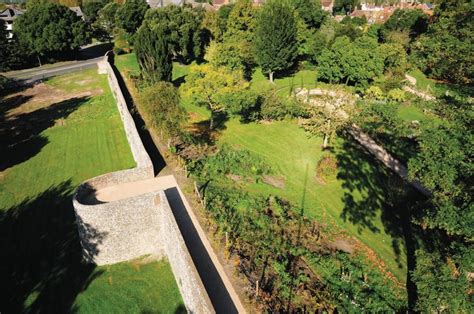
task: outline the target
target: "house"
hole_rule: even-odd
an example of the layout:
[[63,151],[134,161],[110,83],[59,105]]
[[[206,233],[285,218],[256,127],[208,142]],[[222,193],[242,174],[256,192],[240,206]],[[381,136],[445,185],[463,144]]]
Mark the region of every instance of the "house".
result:
[[4,21],[5,21],[7,31],[9,32],[8,38],[12,38],[13,34],[13,23],[16,18],[24,13],[24,12],[18,9],[14,8],[7,8],[0,12],[0,19]]
[[321,5],[323,10],[328,12],[332,14],[333,10],[334,2],[334,0],[321,0]]

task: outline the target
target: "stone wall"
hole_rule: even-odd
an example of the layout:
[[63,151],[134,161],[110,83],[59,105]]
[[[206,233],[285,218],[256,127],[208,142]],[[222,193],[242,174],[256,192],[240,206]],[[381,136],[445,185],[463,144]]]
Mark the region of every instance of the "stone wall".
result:
[[161,215],[161,223],[160,227],[161,233],[161,240],[164,246],[164,250],[172,268],[173,273],[178,284],[182,296],[185,301],[188,312],[193,313],[210,313],[214,312],[213,307],[189,253],[165,194],[163,190],[159,192],[159,199]]
[[76,221],[85,259],[98,265],[110,264],[130,260],[145,255],[152,255],[158,257],[167,256],[187,310],[191,313],[214,313],[214,309],[191,257],[163,189],[159,189],[155,191],[111,202],[102,203],[95,198],[95,191],[108,187],[126,183],[150,179],[154,177],[153,166],[140,138],[132,117],[128,109],[113,69],[105,59],[99,67],[101,71],[106,70],[110,87],[115,97],[124,126],[127,138],[136,164],[135,168],[108,173],[88,180],[80,185],[74,194],[73,201],[76,217]]

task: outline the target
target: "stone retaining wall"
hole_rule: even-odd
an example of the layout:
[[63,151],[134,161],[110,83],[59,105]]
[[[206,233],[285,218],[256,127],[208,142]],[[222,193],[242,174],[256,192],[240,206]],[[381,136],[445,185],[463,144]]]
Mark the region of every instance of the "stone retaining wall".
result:
[[103,60],[98,68],[107,73],[110,87],[115,97],[124,126],[127,138],[136,164],[135,168],[110,173],[95,177],[81,184],[74,195],[73,202],[78,230],[85,259],[98,265],[110,264],[130,260],[145,255],[152,255],[156,257],[167,256],[187,310],[191,313],[214,313],[214,309],[190,255],[163,189],[112,202],[102,203],[95,198],[95,191],[109,186],[150,179],[154,177],[153,165],[144,147],[126,103],[114,72],[107,60]]

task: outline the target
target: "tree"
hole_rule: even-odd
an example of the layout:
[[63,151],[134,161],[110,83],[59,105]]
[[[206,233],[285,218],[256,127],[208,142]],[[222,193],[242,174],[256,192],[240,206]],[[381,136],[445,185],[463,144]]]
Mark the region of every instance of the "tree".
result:
[[256,33],[256,40],[255,44],[257,61],[262,68],[263,72],[269,75],[270,82],[273,82],[273,77],[274,73],[286,70],[293,65],[297,54],[297,30],[292,8],[282,2],[273,1],[265,4],[262,9],[258,17]]
[[148,114],[150,118],[152,126],[158,129],[167,136],[178,136],[182,131],[182,125],[186,122],[187,116],[185,109],[180,104],[180,97],[178,91],[171,83],[165,82],[160,82],[145,88],[140,94],[139,99],[140,103]]
[[335,0],[335,2],[333,8],[333,13],[346,14],[352,13],[360,4],[360,0]]
[[170,49],[169,36],[162,28],[157,28],[155,31],[151,30],[146,21],[140,28],[136,36],[135,45],[136,56],[140,67],[143,79],[149,83],[156,83],[160,81],[170,81],[172,77],[172,55]]
[[123,29],[128,33],[131,34],[135,33],[142,23],[146,12],[150,8],[145,0],[128,0],[118,8],[115,17],[115,21],[117,26]]
[[219,43],[215,42],[211,42],[207,50],[205,59],[209,61],[209,63],[215,67],[225,67],[231,71],[239,71],[243,73],[245,78],[249,79],[251,74],[252,60],[245,59],[249,56],[248,46],[241,42],[235,43],[230,42],[226,40]]
[[352,83],[356,85],[366,86],[370,80],[382,74],[384,69],[384,59],[381,53],[376,39],[368,36],[363,36],[358,38],[352,43],[348,37],[345,36],[341,37],[337,37],[330,49],[324,49],[319,58],[318,78],[338,83],[344,80],[346,84]]
[[326,16],[326,12],[322,8],[321,4],[319,0],[291,0],[291,4],[294,9],[304,22],[307,28],[314,29],[319,29],[324,20]]
[[472,313],[474,309],[472,298],[469,294],[472,288],[468,272],[472,270],[474,257],[472,254],[474,248],[472,247],[457,247],[457,251],[454,255],[442,257],[439,253],[433,252],[426,252],[422,250],[417,250],[416,254],[417,260],[417,265],[413,275],[413,279],[417,284],[417,290],[418,300],[416,308],[419,311],[425,313],[439,313],[443,312],[458,313]]
[[214,130],[214,121],[215,115],[219,112],[225,112],[233,100],[234,95],[238,94],[249,88],[249,83],[243,79],[242,73],[235,71],[230,71],[225,68],[216,68],[208,64],[201,65],[192,65],[190,72],[186,77],[186,81],[182,88],[185,94],[190,96],[197,105],[206,106],[211,113],[210,122],[210,129]]
[[109,0],[104,0],[100,1],[89,1],[85,3],[81,6],[83,12],[86,20],[88,23],[93,24],[97,19],[99,15],[99,11],[106,5],[109,3]]
[[403,46],[399,44],[386,43],[379,46],[379,50],[381,55],[384,60],[384,71],[390,71],[396,74],[400,75],[404,75],[407,65],[407,59],[406,52]]
[[9,33],[6,29],[6,24],[4,20],[0,20],[0,47],[3,47],[0,51],[0,72],[2,72],[9,69],[7,60],[9,57],[9,42],[8,37]]
[[468,84],[472,85],[474,81],[474,54],[472,48],[474,45],[474,3],[470,1],[457,0],[452,2],[443,1],[437,10],[434,18],[434,22],[430,25],[427,33],[423,35],[415,42],[411,45],[412,53],[412,60],[426,73],[434,78],[446,80],[453,83],[462,84]]
[[350,117],[354,109],[354,105],[355,101],[352,96],[344,93],[342,93],[336,97],[328,96],[322,97],[319,101],[310,103],[307,108],[308,119],[302,119],[302,124],[305,130],[315,135],[323,135],[323,148],[327,148],[331,139],[335,136],[336,132],[348,126],[350,122]]
[[429,16],[420,9],[396,9],[390,17],[383,25],[380,30],[381,39],[386,41],[388,37],[390,32],[408,31],[411,38],[414,38],[427,31]]
[[[251,0],[238,0],[233,7],[229,14],[229,16],[227,19],[227,28],[225,36],[230,37],[234,37],[234,41],[245,41],[251,43],[253,42],[253,40],[256,28],[256,11],[252,4]],[[222,12],[223,14],[226,12]]]
[[116,26],[115,20],[115,16],[119,6],[116,2],[112,2],[107,4],[102,8],[98,12],[97,19],[93,24],[93,28],[95,32],[95,35],[102,39],[106,40],[110,40],[113,36],[114,30]]
[[329,81],[331,83],[337,83],[341,82],[346,75],[343,68],[342,63],[347,50],[351,44],[350,39],[346,36],[341,37],[337,37],[335,41],[330,48],[323,49],[319,57],[318,64],[318,78]]
[[48,3],[36,5],[19,17],[15,22],[14,33],[17,37],[20,44],[27,52],[38,56],[40,62],[40,56],[48,54],[62,53],[76,49],[85,44],[89,43],[91,39],[86,25],[76,14],[66,7],[55,4]]
[[164,29],[169,35],[169,41],[174,58],[184,63],[188,63],[193,60],[202,58],[204,52],[204,47],[207,40],[204,32],[201,26],[204,18],[204,11],[198,8],[193,8],[189,6],[179,7],[174,5],[170,5],[165,7],[149,11],[145,19],[152,30]]

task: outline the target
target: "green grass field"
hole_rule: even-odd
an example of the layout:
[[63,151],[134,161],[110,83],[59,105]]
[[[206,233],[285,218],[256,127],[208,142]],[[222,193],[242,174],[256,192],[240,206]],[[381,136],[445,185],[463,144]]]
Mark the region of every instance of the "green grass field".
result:
[[[383,260],[389,270],[403,283],[406,277],[406,259],[398,214],[388,198],[388,183],[393,181],[393,176],[351,141],[340,138],[334,143],[333,153],[337,156],[339,168],[337,177],[325,184],[318,183],[315,178],[316,163],[323,153],[321,147],[322,139],[318,137],[311,137],[294,121],[281,121],[268,124],[256,123],[241,123],[238,119],[234,118],[226,122],[219,134],[218,145],[227,144],[237,148],[249,150],[263,157],[272,168],[277,176],[285,178],[285,188],[281,189],[261,183],[247,186],[248,192],[259,194],[278,194],[300,207],[303,193],[306,189],[305,214],[321,222],[334,231],[331,226],[336,226],[354,236],[376,252],[377,256]],[[316,72],[306,70],[285,78],[277,78],[275,82],[276,88],[283,97],[294,87],[304,86],[310,88],[325,84],[315,82]],[[206,108],[196,106],[183,97],[182,103],[190,115],[190,124],[206,121],[210,115]],[[272,86],[258,68],[253,75],[251,88],[261,91]],[[117,65],[121,71],[132,67],[129,63],[135,62],[128,56],[118,56]]]
[[[106,267],[94,267],[83,262],[77,232],[72,204],[72,194],[76,186],[88,178],[112,171],[135,167],[134,162],[114,99],[108,87],[106,76],[98,76],[95,69],[54,78],[34,89],[39,93],[33,97],[27,95],[7,96],[0,100],[0,142],[2,150],[0,161],[0,231],[2,246],[2,279],[0,284],[2,293],[2,312],[102,312],[131,311],[135,312],[158,311],[162,305],[165,312],[181,308],[181,298],[168,265],[164,262],[141,265],[139,271],[127,263]],[[112,290],[109,280],[110,276],[116,285]]]
[[90,284],[85,293],[80,294],[76,300],[76,304],[79,308],[81,313],[153,313],[157,312],[162,313],[187,313],[182,300],[169,264],[165,261],[154,262],[145,264],[141,264],[138,262],[122,263],[107,267],[100,267],[98,271],[101,272],[100,276]]

